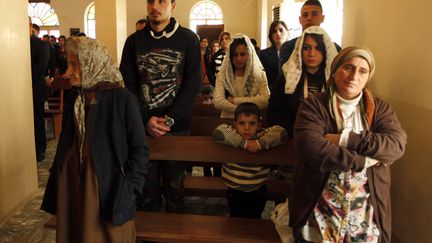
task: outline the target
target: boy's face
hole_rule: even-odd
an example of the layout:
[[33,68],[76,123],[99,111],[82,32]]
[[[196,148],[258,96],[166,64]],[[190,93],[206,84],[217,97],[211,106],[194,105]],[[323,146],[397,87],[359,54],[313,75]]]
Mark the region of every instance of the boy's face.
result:
[[210,93],[206,94],[201,94],[201,98],[202,98],[204,104],[211,104],[213,99],[213,93]]
[[243,138],[248,140],[253,138],[257,133],[258,129],[260,128],[261,124],[257,116],[256,115],[248,114],[239,114],[237,117],[236,122],[235,120],[234,125],[237,131]]

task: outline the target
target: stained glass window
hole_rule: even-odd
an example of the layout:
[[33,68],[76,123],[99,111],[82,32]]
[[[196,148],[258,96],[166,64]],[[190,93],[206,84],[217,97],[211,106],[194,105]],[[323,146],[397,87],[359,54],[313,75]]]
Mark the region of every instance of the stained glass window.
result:
[[32,23],[36,24],[40,26],[60,26],[57,15],[54,10],[49,4],[45,3],[28,3],[28,14],[31,18],[32,19]]

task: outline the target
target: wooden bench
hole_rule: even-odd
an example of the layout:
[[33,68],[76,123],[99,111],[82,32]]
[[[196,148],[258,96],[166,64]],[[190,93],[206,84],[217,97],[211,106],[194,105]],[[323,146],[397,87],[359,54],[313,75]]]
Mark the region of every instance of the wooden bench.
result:
[[203,117],[201,116],[210,117],[216,117],[216,118],[220,117],[221,111],[217,110],[214,106],[213,104],[209,105],[204,104],[200,103],[195,103],[192,107],[192,117],[196,116]]
[[47,93],[48,109],[45,110],[45,115],[47,118],[52,120],[54,136],[54,139],[58,139],[61,131],[61,127],[63,114],[64,100],[64,89],[70,89],[71,87],[69,83],[69,80],[58,77],[57,76],[48,88],[47,86]]
[[239,149],[214,142],[212,137],[204,136],[163,136],[157,138],[147,137],[147,140],[150,151],[149,156],[149,160],[161,160],[168,161],[172,160],[189,162],[193,164],[194,162],[205,163],[209,162],[226,163],[254,163],[270,165],[278,165],[282,164],[294,166],[297,160],[296,155],[292,141],[286,143],[268,150],[263,150],[256,153],[251,153],[245,150]]
[[[179,214],[153,213],[145,212],[136,212],[135,216],[136,232],[136,240],[142,240],[164,242],[227,242],[231,243],[250,242],[264,243],[281,242],[278,236],[272,221],[267,220],[240,218],[234,218],[222,216],[211,216],[201,215]],[[53,215],[45,224],[44,227],[54,229],[56,228],[56,219]]]
[[220,125],[223,124],[233,124],[234,119],[230,118],[206,117],[201,116],[201,117],[195,116],[197,117],[191,117],[191,124],[190,122],[191,131],[190,129],[191,136],[211,136],[214,129]]
[[[227,195],[228,186],[223,182],[222,178],[218,177],[187,176],[186,176],[184,180],[184,188],[186,196],[193,196],[216,197],[226,197]],[[280,201],[284,199],[287,194],[288,190],[285,184],[280,181],[273,179],[269,179],[266,181],[267,191],[267,199],[269,200],[276,201],[274,200]]]

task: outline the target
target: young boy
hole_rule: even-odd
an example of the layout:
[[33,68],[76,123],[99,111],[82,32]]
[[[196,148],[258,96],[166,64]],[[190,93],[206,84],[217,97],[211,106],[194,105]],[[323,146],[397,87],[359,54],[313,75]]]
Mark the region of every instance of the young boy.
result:
[[[260,218],[266,203],[267,193],[267,188],[264,184],[271,169],[257,164],[245,163],[231,163],[223,164],[222,171],[222,177],[225,183],[229,186],[228,195],[228,204],[231,218],[232,217]],[[225,124],[218,126],[213,133],[213,137],[216,142],[222,143],[247,150],[254,153],[262,149],[267,149],[282,144],[288,140],[288,135],[285,129],[279,126],[275,126],[265,129],[261,128],[261,117],[259,108],[256,104],[247,102],[239,105],[236,109],[234,115],[234,122],[233,126]]]
[[203,104],[208,105],[212,105],[212,101],[214,96],[214,87],[210,84],[205,84],[201,89],[201,93],[200,91],[199,97]]

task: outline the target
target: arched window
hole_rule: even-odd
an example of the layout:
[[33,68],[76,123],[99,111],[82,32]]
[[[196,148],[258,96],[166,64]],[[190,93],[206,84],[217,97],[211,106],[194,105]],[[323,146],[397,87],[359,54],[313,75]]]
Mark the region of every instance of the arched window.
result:
[[42,28],[38,36],[41,37],[46,34],[51,35],[58,37],[61,34],[57,28],[60,24],[59,23],[58,17],[53,8],[49,4],[45,3],[28,3],[28,14],[31,18],[33,23],[38,25]]
[[91,2],[86,9],[84,17],[85,29],[84,31],[88,37],[96,39],[96,34],[95,15],[95,9],[94,2]]
[[197,3],[193,6],[191,11],[190,14],[190,24],[189,28],[195,32],[196,32],[196,26],[199,25],[219,25],[223,24],[223,14],[221,9],[216,3],[212,1],[205,0]]

